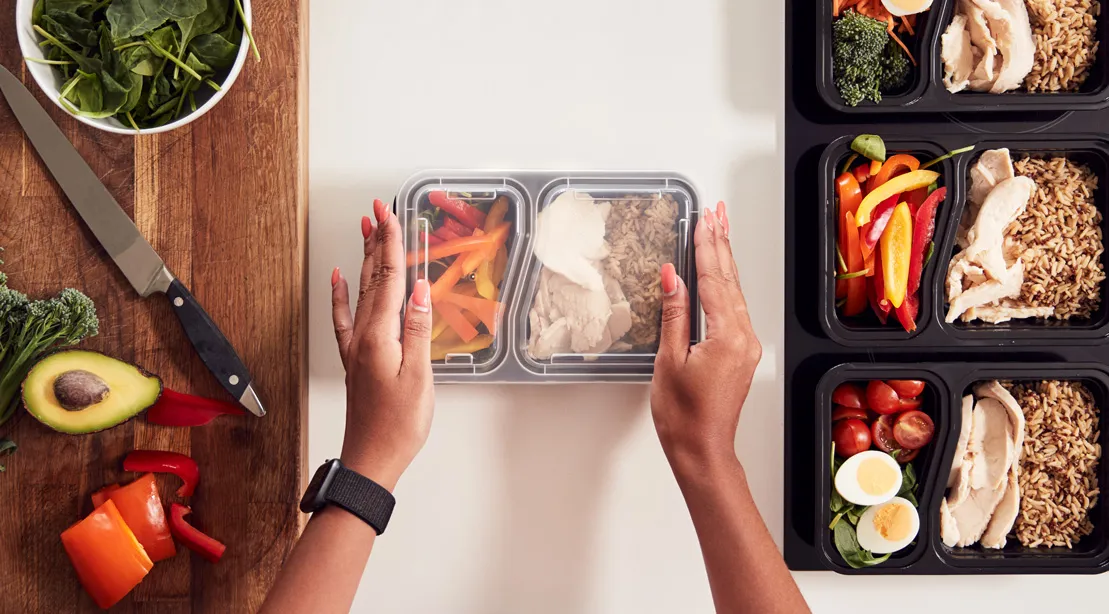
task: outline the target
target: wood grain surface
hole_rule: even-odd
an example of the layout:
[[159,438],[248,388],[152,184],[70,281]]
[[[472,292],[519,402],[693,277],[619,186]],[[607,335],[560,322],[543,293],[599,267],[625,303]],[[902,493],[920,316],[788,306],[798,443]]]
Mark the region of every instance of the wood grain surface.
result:
[[[70,436],[52,432],[21,410],[0,431],[20,445],[0,478],[0,612],[90,612],[98,610],[80,587],[58,535],[92,509],[88,494],[104,485],[138,477],[122,472],[121,459],[132,449],[162,449],[190,454],[199,464],[202,482],[190,500],[194,524],[229,546],[223,561],[212,565],[181,547],[176,557],[157,564],[147,577],[113,612],[256,612],[297,536],[303,519],[296,506],[302,487],[306,440],[306,161],[306,0],[255,0],[253,29],[263,55],[261,64],[251,58],[227,96],[211,112],[186,127],[161,135],[136,137],[106,134],[72,120],[46,99],[22,66],[10,2],[0,13],[0,63],[23,78],[174,273],[189,286],[240,353],[269,412],[264,418],[224,417],[204,427],[185,429],[149,425],[140,417],[98,435]],[[5,103],[0,98],[0,247],[11,286],[36,297],[53,295],[66,286],[80,289],[95,301],[101,321],[100,335],[82,345],[135,363],[161,376],[167,388],[228,399],[196,356],[162,295],[140,300],[91,235],[37,157]],[[175,477],[159,478],[163,499],[177,502]]]

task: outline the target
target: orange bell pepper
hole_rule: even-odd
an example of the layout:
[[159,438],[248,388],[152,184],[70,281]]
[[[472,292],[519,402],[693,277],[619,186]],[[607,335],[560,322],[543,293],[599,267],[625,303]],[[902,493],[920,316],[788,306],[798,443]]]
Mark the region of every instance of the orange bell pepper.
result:
[[[433,304],[433,310],[439,313],[443,320],[447,322],[448,326],[456,332],[461,339],[465,342],[471,341],[478,336],[478,332],[474,325],[470,323],[460,310],[458,306],[444,300]],[[449,294],[446,296],[453,296]]]
[[883,163],[878,171],[874,173],[868,182],[868,191],[873,190],[879,186],[887,182],[899,172],[902,171],[912,172],[918,169],[920,165],[920,161],[914,156],[907,154],[897,154],[890,157]]
[[92,493],[91,498],[93,509],[98,508],[109,499],[109,494],[114,491],[120,488],[119,484],[110,484]]
[[870,167],[869,172],[872,177],[876,175],[880,170],[882,166],[882,163],[876,160],[872,160],[870,163]]
[[880,242],[882,272],[885,289],[885,296],[895,309],[901,306],[905,298],[909,275],[913,238],[912,216],[907,203],[901,202],[895,209]]
[[484,226],[485,232],[490,233],[504,221],[508,211],[509,201],[507,196],[501,195],[495,199],[487,215]]
[[437,260],[449,256],[487,249],[493,242],[494,238],[489,234],[476,235],[470,236],[465,236],[448,240],[438,244],[429,246],[426,251],[421,248],[407,253],[406,263],[409,268],[424,260],[425,254],[429,261]]
[[860,227],[870,222],[873,210],[882,202],[895,195],[926,187],[939,179],[939,173],[927,170],[917,170],[893,178],[868,193],[863,199],[855,215],[856,225]]
[[153,567],[152,561],[122,517],[114,502],[108,500],[98,507],[88,516],[65,530],[61,535],[61,541],[83,587],[101,609],[109,609],[130,592],[147,574]]
[[108,496],[149,556],[155,562],[169,558],[177,553],[166,519],[161,499],[158,492],[153,473],[147,473],[135,481],[108,494]]
[[489,347],[493,344],[495,338],[491,335],[480,335],[469,342],[458,345],[448,346],[439,343],[433,342],[431,348],[431,360],[445,360],[448,354],[471,354]]
[[492,280],[495,286],[500,287],[507,267],[508,260],[506,247],[503,245],[498,248],[494,261]]
[[837,177],[836,182],[836,191],[838,199],[838,218],[841,224],[846,214],[850,212],[854,214],[857,210],[863,198],[861,187],[855,176],[851,172],[846,172]]
[[[490,334],[496,335],[497,326],[502,306],[500,302],[481,298],[466,296],[455,293],[448,293],[442,297],[441,303],[448,303],[477,315]],[[471,339],[462,338],[466,341],[470,341]]]
[[[845,250],[844,257],[851,272],[863,271],[864,261],[860,248],[859,231],[855,225],[854,214],[847,212],[845,223],[841,229],[844,239]],[[847,279],[847,300],[844,310],[844,315],[849,317],[861,314],[865,309],[867,304],[866,289],[866,276],[860,276]]]

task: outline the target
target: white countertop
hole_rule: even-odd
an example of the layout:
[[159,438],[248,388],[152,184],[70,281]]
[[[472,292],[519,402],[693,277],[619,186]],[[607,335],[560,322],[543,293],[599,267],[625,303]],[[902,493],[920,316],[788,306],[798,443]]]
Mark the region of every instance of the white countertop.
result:
[[[776,3],[741,0],[566,0],[555,2],[496,0],[319,0],[311,5],[310,92],[310,372],[309,469],[340,451],[344,410],[343,378],[330,325],[329,275],[335,265],[355,279],[361,258],[359,221],[375,196],[390,200],[409,173],[426,168],[664,169],[692,177],[704,202],[727,201],[742,281],[765,355],[742,418],[735,446],[748,471],[757,502],[779,545],[782,532],[783,143],[783,15]],[[699,613],[713,610],[693,527],[652,428],[645,386],[479,386],[439,387],[435,421],[428,444],[397,488],[398,505],[388,532],[376,546],[353,611],[420,613]],[[1109,577],[847,577],[823,571],[796,575],[815,612],[858,612],[876,608],[899,613],[973,611],[979,605],[1014,613],[1067,604],[1101,603],[1109,589]]]

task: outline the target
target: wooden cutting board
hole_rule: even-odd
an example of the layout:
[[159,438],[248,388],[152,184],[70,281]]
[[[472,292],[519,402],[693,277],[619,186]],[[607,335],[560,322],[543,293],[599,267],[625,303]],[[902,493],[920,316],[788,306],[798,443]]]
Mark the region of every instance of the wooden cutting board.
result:
[[[269,412],[264,418],[225,417],[194,429],[151,426],[140,417],[97,435],[71,436],[52,432],[21,410],[0,431],[18,442],[18,452],[0,460],[8,469],[0,475],[0,612],[92,612],[98,609],[82,590],[60,542],[59,533],[91,511],[90,493],[106,484],[135,479],[121,469],[122,456],[134,449],[170,450],[190,454],[199,464],[202,482],[190,499],[195,525],[228,545],[223,561],[213,565],[180,547],[177,557],[158,563],[148,576],[113,612],[256,612],[295,540],[303,520],[296,507],[304,480],[307,413],[305,297],[306,241],[307,1],[267,0],[254,3],[254,29],[263,61],[250,60],[228,94],[211,112],[188,126],[166,134],[140,137],[107,134],[75,122],[47,100],[22,66],[11,8],[0,11],[0,62],[26,82],[171,269],[192,290],[240,353]],[[0,247],[11,286],[35,297],[52,296],[65,287],[76,287],[95,300],[101,323],[99,336],[81,345],[140,365],[159,375],[174,390],[229,399],[194,353],[163,296],[140,299],[82,223],[32,149],[5,103],[0,102]],[[177,478],[159,478],[165,501],[176,501]]]

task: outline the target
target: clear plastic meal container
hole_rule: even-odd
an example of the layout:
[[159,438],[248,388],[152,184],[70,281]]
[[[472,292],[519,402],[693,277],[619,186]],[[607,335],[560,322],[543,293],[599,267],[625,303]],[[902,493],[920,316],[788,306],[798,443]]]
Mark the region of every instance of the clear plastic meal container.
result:
[[660,330],[662,293],[659,272],[662,265],[671,262],[691,290],[691,343],[700,339],[700,309],[696,297],[692,236],[700,207],[696,192],[687,178],[666,172],[494,171],[425,171],[412,176],[403,186],[395,202],[404,233],[409,293],[419,278],[431,281],[433,309],[432,354],[434,378],[439,383],[488,382],[517,383],[581,382],[645,382],[651,379]]

